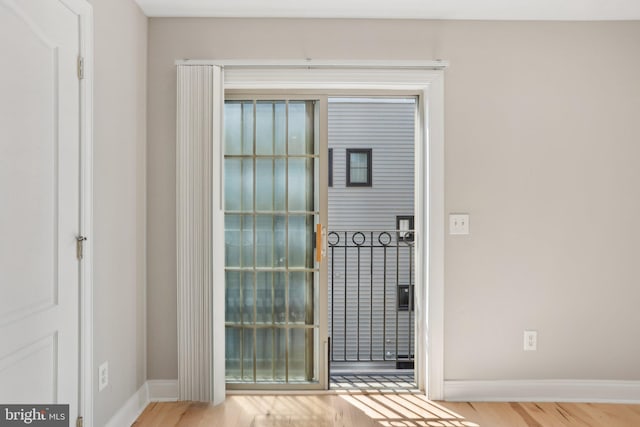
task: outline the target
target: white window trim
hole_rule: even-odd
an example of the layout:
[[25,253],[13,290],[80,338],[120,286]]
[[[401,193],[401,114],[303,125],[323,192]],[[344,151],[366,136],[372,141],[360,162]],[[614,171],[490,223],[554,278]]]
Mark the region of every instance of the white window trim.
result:
[[[175,63],[180,66],[199,65],[210,65],[224,71],[224,89],[259,90],[330,90],[415,91],[420,94],[416,131],[416,162],[415,187],[416,191],[415,212],[417,269],[416,274],[416,298],[429,303],[416,305],[416,313],[420,332],[416,338],[416,369],[418,385],[431,400],[443,399],[444,370],[444,147],[444,69],[449,64],[445,61],[301,61],[180,60]],[[213,174],[214,200],[222,200],[223,174]],[[213,153],[222,153],[222,128],[213,137]],[[224,235],[224,229],[215,229],[214,235]],[[221,155],[217,155],[219,170],[222,171]],[[427,248],[422,242],[425,235],[429,236]],[[224,245],[220,240],[216,240],[218,245]]]

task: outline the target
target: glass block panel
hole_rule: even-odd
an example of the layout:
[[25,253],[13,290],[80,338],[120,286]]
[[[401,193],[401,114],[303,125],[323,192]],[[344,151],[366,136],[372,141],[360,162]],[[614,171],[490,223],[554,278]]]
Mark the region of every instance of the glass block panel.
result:
[[274,240],[274,262],[273,266],[277,268],[285,267],[287,263],[286,232],[286,216],[282,215],[275,215],[274,218]]
[[271,328],[256,328],[256,381],[272,381],[274,377],[273,367],[273,353],[275,343],[274,340],[274,330]]
[[253,102],[242,102],[242,155],[253,155],[254,128],[254,106]]
[[258,215],[256,218],[256,266],[261,267],[269,267],[273,266],[274,234],[274,217],[271,215]]
[[241,153],[242,125],[242,103],[240,102],[226,101],[224,108],[224,128],[225,150],[225,155],[236,155]]
[[[320,275],[318,270],[313,273],[309,273],[313,276],[312,278],[314,286],[313,287],[313,295],[311,303],[313,307],[313,313],[314,315],[312,321],[313,325],[320,326],[320,312],[319,308],[320,294],[321,287],[319,286],[320,280]],[[309,323],[310,318],[307,318],[307,323]]]
[[313,194],[312,211],[320,211],[320,192],[317,188],[317,183],[320,183],[320,166],[319,168],[320,161],[319,157],[312,160],[313,164],[313,181],[311,184],[311,189]]
[[272,159],[256,159],[256,211],[273,211],[274,201],[274,167]]
[[254,311],[254,303],[255,299],[254,292],[254,273],[244,272],[241,275],[242,285],[241,283],[242,291],[242,319],[245,324],[252,324],[255,322]]
[[241,245],[240,249],[241,253],[241,267],[254,267],[254,252],[253,231],[254,221],[252,215],[241,215],[241,226],[242,230],[241,239]]
[[230,267],[240,267],[241,263],[240,259],[241,233],[241,216],[239,215],[225,214],[225,266]]
[[286,321],[286,316],[287,312],[286,305],[286,273],[282,272],[274,272],[273,275],[274,297],[274,323],[284,324]]
[[[254,184],[253,186],[254,175],[253,171],[254,167],[253,163],[253,159],[242,159],[242,171],[241,190],[241,194],[235,196],[241,199],[241,210],[244,212],[253,212],[253,194]],[[225,198],[227,197],[225,194]]]
[[273,303],[274,298],[273,297],[274,290],[273,285],[273,272],[257,272],[256,292],[257,296],[256,301],[256,322],[259,324],[268,324],[272,323],[274,306]]
[[313,215],[289,215],[289,233],[288,237],[289,245],[289,250],[288,255],[290,268],[313,268],[314,261],[313,258],[313,223],[314,225]]
[[241,365],[240,354],[241,341],[240,338],[240,328],[227,327],[225,330],[225,342],[226,364],[226,376],[227,380],[236,381],[241,379],[241,373],[240,369]]
[[[225,157],[225,263],[228,268],[250,269],[242,271],[226,271],[226,322],[231,325],[226,330],[228,380],[242,382],[309,381],[308,356],[314,352],[313,331],[288,326],[313,323],[317,313],[314,302],[318,299],[314,285],[314,273],[295,269],[313,269],[313,235],[314,215],[303,214],[314,210],[318,199],[313,186],[318,179],[318,159],[304,157],[314,154],[314,104],[306,101],[226,101],[225,106],[225,155],[243,157]],[[258,268],[265,271],[251,271]]]
[[225,318],[226,322],[240,323],[241,319],[241,291],[240,280],[241,273],[233,271],[226,271],[225,289],[226,291],[225,314]]
[[311,296],[309,293],[313,288],[313,277],[312,273],[302,272],[293,272],[289,274],[289,322],[296,324],[313,324],[314,313]]
[[242,379],[245,381],[253,381],[254,377],[253,363],[254,357],[254,336],[255,330],[252,328],[242,328],[242,341],[243,345],[242,352],[242,362],[243,370]]
[[285,255],[285,216],[281,215],[256,215],[256,265],[259,267],[279,267],[284,266],[286,262]]
[[287,329],[283,328],[274,328],[274,351],[273,355],[274,371],[274,380],[279,381],[285,381],[286,377],[286,367]]
[[286,154],[286,141],[287,137],[286,128],[286,104],[284,101],[274,102],[274,129],[275,155],[282,155]]
[[289,331],[289,381],[302,381],[306,380],[305,361],[307,348],[306,341],[306,332],[304,328],[291,328]]
[[225,176],[225,211],[239,211],[241,208],[242,198],[237,196],[242,193],[242,159],[228,158],[224,160]]
[[256,155],[272,155],[274,151],[274,119],[275,114],[273,102],[265,101],[258,101],[256,105]]
[[281,212],[286,210],[286,159],[274,159],[274,183],[273,192],[274,190],[273,198],[274,202],[273,209]]
[[314,163],[313,159],[297,158],[289,158],[288,181],[289,185],[288,189],[289,211],[313,211],[314,203]]
[[288,105],[288,142],[289,154],[309,154],[313,154],[313,103],[306,101],[290,101]]
[[250,159],[228,158],[225,161],[225,211],[238,211],[251,212],[253,208],[253,161]]

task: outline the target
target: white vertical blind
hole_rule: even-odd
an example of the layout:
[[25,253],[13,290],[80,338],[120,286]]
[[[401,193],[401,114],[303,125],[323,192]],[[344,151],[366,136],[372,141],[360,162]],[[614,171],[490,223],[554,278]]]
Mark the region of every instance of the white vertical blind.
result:
[[220,182],[220,176],[213,176],[220,170],[223,96],[222,71],[218,66],[177,66],[177,196],[177,271],[179,400],[223,402],[225,393],[224,364],[225,351],[224,328],[224,268],[223,249],[215,248],[213,231],[223,229],[222,187],[214,184]]

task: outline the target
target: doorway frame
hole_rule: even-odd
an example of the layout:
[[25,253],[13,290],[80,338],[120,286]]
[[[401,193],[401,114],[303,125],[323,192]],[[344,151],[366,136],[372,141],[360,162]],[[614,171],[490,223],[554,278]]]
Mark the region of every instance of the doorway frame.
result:
[[[402,88],[404,89],[366,90],[325,90],[328,99],[335,98],[344,98],[380,100],[396,100],[400,99],[405,100],[410,99],[415,101],[413,110],[414,128],[414,147],[413,160],[414,166],[413,181],[414,189],[413,193],[414,201],[413,211],[417,217],[421,194],[418,196],[418,184],[419,178],[417,174],[422,166],[418,158],[420,152],[418,147],[423,144],[419,124],[421,110],[420,101],[424,94],[420,90]],[[420,321],[416,309],[411,309],[414,314],[414,322],[411,322],[413,333],[414,366],[410,369],[415,385],[412,389],[418,388],[423,391],[428,391],[425,376],[429,378],[427,370],[421,367],[418,351],[422,351],[426,358],[426,352],[419,349],[418,342],[420,335],[418,325]],[[417,252],[413,250],[412,262],[416,271],[421,268],[422,264],[418,262]],[[422,288],[424,296],[427,288],[426,283],[421,282],[422,286],[412,286],[414,290],[418,287]],[[413,219],[411,229],[418,232]],[[413,301],[417,300],[414,293]],[[426,305],[422,304],[423,309],[426,309]],[[328,390],[339,390],[338,388],[334,389],[329,388]],[[421,326],[421,330],[428,330]],[[407,355],[412,354],[408,350]],[[335,338],[331,337],[332,343]]]
[[93,426],[93,337],[94,312],[93,307],[93,250],[94,246],[93,207],[93,114],[94,54],[94,29],[93,6],[86,0],[59,0],[78,16],[79,24],[79,68],[82,67],[82,77],[79,70],[80,158],[80,221],[78,235],[87,237],[83,250],[83,256],[79,264],[79,274],[80,294],[78,306],[79,312],[79,353],[78,414],[70,414],[71,417],[82,417],[85,425],[89,427]]
[[[416,307],[417,324],[416,347],[416,377],[418,386],[431,400],[443,399],[444,371],[444,240],[445,222],[444,199],[444,70],[448,65],[447,61],[338,61],[302,60],[177,60],[177,66],[212,66],[220,77],[217,89],[254,91],[261,90],[288,90],[320,91],[335,90],[340,92],[357,91],[370,93],[374,91],[414,91],[418,93],[419,111],[416,123],[416,185],[415,218],[417,233],[416,256],[416,299],[423,302]],[[214,129],[214,154],[221,148],[221,111],[216,113],[214,104]],[[214,374],[224,367],[224,352],[213,352]],[[222,188],[222,173],[213,175],[213,189]],[[221,171],[220,156],[214,155],[214,159]],[[218,222],[215,233],[223,233]],[[428,246],[424,242],[424,236],[428,236]]]

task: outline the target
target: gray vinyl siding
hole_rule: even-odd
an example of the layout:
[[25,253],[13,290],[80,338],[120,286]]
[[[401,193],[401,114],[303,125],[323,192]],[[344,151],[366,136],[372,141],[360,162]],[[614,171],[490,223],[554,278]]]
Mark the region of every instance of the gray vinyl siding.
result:
[[[363,231],[367,240],[360,250],[360,268],[358,272],[358,249],[351,241],[352,233],[346,234],[351,248],[347,249],[346,274],[345,269],[345,248],[328,248],[334,254],[333,267],[329,264],[329,328],[335,360],[348,359],[380,360],[385,357],[394,361],[396,353],[395,340],[397,330],[398,342],[397,354],[406,355],[413,343],[413,317],[406,311],[396,311],[396,284],[414,283],[414,269],[409,267],[409,260],[412,250],[404,244],[396,254],[396,216],[414,214],[414,147],[415,103],[364,102],[330,102],[328,110],[329,119],[328,140],[333,152],[333,185],[328,191],[329,231],[339,231],[340,245],[344,243],[344,231]],[[346,187],[346,149],[372,149],[372,187]],[[371,237],[376,244],[379,231],[389,231],[394,243],[386,251],[386,276],[384,248],[368,248]],[[345,311],[348,320],[345,333]],[[357,331],[358,318],[360,325],[359,337]],[[358,296],[358,275],[360,283],[360,291]],[[399,267],[396,272],[396,261]]]

